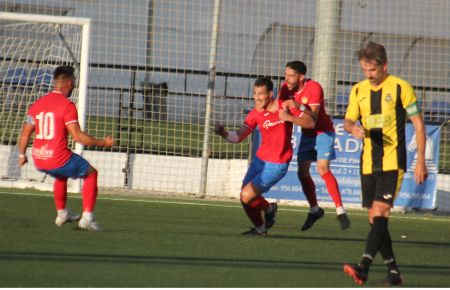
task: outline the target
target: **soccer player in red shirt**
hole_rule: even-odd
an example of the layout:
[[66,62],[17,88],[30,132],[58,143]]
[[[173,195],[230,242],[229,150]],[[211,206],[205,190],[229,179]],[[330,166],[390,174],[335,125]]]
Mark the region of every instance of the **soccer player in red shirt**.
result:
[[[54,196],[57,212],[55,224],[60,226],[68,222],[74,222],[78,220],[80,229],[96,231],[100,229],[94,218],[93,212],[97,195],[97,171],[82,157],[69,149],[67,135],[70,134],[75,142],[88,146],[112,147],[115,141],[109,136],[102,139],[97,139],[82,131],[79,125],[76,106],[69,100],[75,85],[74,67],[68,66],[60,66],[55,69],[53,76],[54,86],[53,91],[37,100],[28,110],[27,119],[23,126],[19,141],[19,165],[22,166],[27,163],[26,151],[31,135],[35,133],[32,149],[32,156],[35,166],[39,171],[44,172],[54,177]],[[70,214],[66,207],[67,193],[67,178],[80,178],[84,180],[82,189],[83,201],[83,216]]]
[[[221,125],[215,125],[215,133],[232,143],[239,143],[243,140],[258,126],[261,134],[261,144],[244,178],[242,189],[240,195],[240,200],[247,215],[253,224],[253,228],[243,233],[245,235],[266,235],[269,228],[273,226],[277,209],[277,203],[270,203],[261,195],[266,192],[282,178],[286,173],[293,153],[291,141],[293,127],[292,122],[295,118],[296,122],[306,127],[311,127],[315,124],[311,116],[305,114],[297,108],[293,108],[290,112],[283,110],[281,101],[273,98],[273,82],[267,78],[259,78],[254,82],[253,96],[255,103],[254,109],[246,116],[244,123],[237,131],[228,131]],[[261,217],[264,212],[264,219]]]
[[324,181],[328,191],[336,207],[336,211],[341,229],[344,230],[350,226],[350,222],[343,206],[338,185],[335,177],[330,170],[330,161],[336,158],[334,148],[335,132],[331,118],[325,113],[323,89],[319,83],[305,77],[307,69],[306,65],[300,61],[291,61],[286,64],[285,75],[285,80],[280,90],[279,99],[284,101],[283,106],[287,108],[297,107],[314,118],[315,124],[314,128],[302,128],[302,134],[298,150],[298,176],[304,192],[310,206],[310,212],[301,230],[304,231],[312,227],[317,220],[323,217],[324,213],[323,209],[319,207],[317,202],[315,185],[313,180],[310,175],[310,169],[312,161],[317,161],[317,171]]

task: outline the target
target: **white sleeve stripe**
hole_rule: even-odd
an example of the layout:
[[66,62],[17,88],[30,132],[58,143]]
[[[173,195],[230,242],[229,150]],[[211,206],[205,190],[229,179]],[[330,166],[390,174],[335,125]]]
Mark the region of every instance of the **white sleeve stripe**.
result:
[[301,118],[303,116],[304,112],[302,111],[299,115],[298,117]]
[[71,123],[76,123],[79,121],[77,120],[71,120],[73,121],[69,121],[64,124],[67,125]]
[[320,106],[320,103],[312,103],[310,104],[309,105],[309,106],[313,105],[316,106]]

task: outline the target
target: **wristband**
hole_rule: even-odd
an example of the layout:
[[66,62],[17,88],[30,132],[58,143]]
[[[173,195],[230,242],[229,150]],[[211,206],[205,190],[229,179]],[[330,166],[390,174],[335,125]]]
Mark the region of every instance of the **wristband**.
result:
[[23,159],[27,158],[26,157],[26,155],[24,154],[20,154],[19,153],[18,158]]

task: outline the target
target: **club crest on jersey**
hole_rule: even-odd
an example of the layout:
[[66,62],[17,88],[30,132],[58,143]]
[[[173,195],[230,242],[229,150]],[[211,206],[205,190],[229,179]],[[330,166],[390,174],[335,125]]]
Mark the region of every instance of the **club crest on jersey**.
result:
[[307,104],[308,102],[308,97],[304,96],[301,98],[301,102],[304,104]]
[[392,95],[391,94],[387,94],[385,98],[385,101],[388,102],[388,103],[392,101]]

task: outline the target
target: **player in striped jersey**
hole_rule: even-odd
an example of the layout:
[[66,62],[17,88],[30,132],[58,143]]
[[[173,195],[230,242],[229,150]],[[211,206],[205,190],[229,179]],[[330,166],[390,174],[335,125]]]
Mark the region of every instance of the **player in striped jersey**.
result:
[[395,76],[389,75],[387,68],[387,57],[385,49],[382,45],[372,42],[367,42],[359,52],[359,63],[366,79],[354,85],[350,93],[349,102],[344,122],[344,129],[355,137],[363,140],[363,150],[361,160],[361,174],[362,206],[368,208],[370,228],[363,257],[359,264],[344,264],[344,271],[359,284],[363,284],[367,280],[369,269],[376,254],[380,253],[388,270],[386,278],[380,283],[385,286],[402,284],[402,279],[397,266],[392,247],[392,242],[388,229],[388,218],[396,196],[400,189],[406,167],[405,124],[408,116],[411,121],[416,132],[417,150],[417,163],[413,174],[417,184],[423,183],[427,177],[427,170],[425,164],[425,126],[418,107],[417,100],[414,90],[409,83]]

